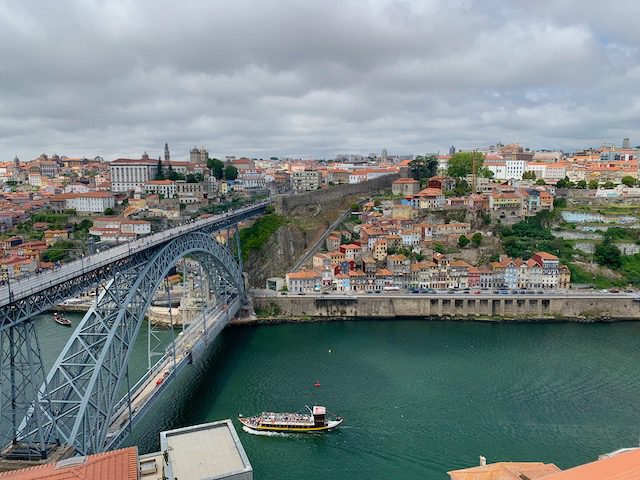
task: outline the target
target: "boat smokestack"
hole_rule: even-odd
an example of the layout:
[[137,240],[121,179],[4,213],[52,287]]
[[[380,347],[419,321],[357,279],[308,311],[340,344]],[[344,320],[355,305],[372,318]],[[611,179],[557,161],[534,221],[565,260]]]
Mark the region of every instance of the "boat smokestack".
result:
[[487,465],[486,457],[480,455],[479,459],[480,461],[480,466],[483,467]]

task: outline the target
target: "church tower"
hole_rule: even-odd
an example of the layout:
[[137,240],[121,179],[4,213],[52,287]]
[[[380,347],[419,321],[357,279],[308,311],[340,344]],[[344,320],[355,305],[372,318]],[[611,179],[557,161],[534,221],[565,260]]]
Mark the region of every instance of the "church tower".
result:
[[168,143],[165,143],[164,150],[164,156],[165,162],[169,162],[170,160],[170,153],[168,145]]

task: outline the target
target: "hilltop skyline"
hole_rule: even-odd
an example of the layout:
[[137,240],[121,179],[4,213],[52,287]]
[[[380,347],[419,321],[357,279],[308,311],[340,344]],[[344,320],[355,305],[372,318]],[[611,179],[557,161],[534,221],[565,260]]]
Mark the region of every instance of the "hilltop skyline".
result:
[[167,140],[177,158],[185,158],[193,145],[206,145],[213,156],[230,154],[259,157],[280,156],[329,158],[337,153],[380,152],[384,147],[391,153],[445,152],[451,144],[462,147],[515,142],[528,147],[571,150],[631,139],[632,146],[640,143],[640,34],[634,26],[640,7],[632,2],[528,2],[433,1],[423,2],[352,1],[311,4],[286,1],[269,4],[247,1],[233,3],[193,1],[180,3],[136,2],[37,4],[10,1],[0,2],[0,47],[4,64],[0,69],[0,160],[35,158],[38,154],[101,155],[106,159],[139,155],[145,150],[154,157]]

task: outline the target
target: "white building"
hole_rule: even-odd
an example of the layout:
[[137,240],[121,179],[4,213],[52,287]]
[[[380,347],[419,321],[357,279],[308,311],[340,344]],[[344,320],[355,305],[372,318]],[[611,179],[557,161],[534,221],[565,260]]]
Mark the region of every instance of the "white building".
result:
[[28,180],[29,184],[33,187],[41,187],[42,185],[42,174],[33,172],[28,174]]
[[113,192],[124,192],[134,190],[138,187],[142,188],[145,183],[156,178],[158,161],[146,158],[138,159],[139,160],[121,158],[111,162],[109,167]]
[[115,205],[115,199],[113,193],[98,191],[93,191],[84,193],[67,194],[66,203],[66,208],[70,209],[74,209],[79,213],[103,213],[108,208],[113,208]]
[[506,173],[506,178],[509,179],[513,178],[516,179],[522,179],[523,174],[524,174],[527,163],[525,160],[513,159],[508,159],[505,161]]
[[238,179],[242,184],[245,189],[265,188],[266,183],[265,174],[254,169],[239,170],[237,181]]
[[174,198],[176,195],[176,182],[171,180],[152,180],[144,183],[144,192],[148,194],[156,194],[160,195],[165,198]]

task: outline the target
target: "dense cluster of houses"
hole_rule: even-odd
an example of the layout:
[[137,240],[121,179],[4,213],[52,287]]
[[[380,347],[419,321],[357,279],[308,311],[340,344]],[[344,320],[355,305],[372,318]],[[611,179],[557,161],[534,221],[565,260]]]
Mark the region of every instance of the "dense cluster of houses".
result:
[[428,180],[426,188],[420,190],[418,181],[410,178],[399,178],[392,183],[392,193],[402,198],[400,204],[409,205],[417,210],[438,210],[450,208],[463,208],[473,211],[484,211],[490,214],[492,219],[511,220],[519,220],[525,217],[534,215],[541,210],[553,210],[553,203],[556,187],[549,185],[535,185],[531,182],[526,182],[519,180],[498,181],[486,179],[476,179],[477,187],[477,192],[462,196],[451,195],[455,186],[455,180],[444,176],[434,176]]
[[566,266],[560,264],[557,257],[546,252],[536,252],[530,260],[514,259],[504,256],[498,261],[485,265],[476,267],[462,260],[456,260],[447,255],[435,252],[429,260],[412,261],[403,254],[388,255],[385,262],[376,261],[373,257],[357,257],[347,259],[347,252],[356,252],[360,250],[353,244],[340,246],[341,256],[333,255],[315,255],[313,269],[291,272],[286,275],[287,290],[292,293],[310,293],[329,290],[341,292],[380,292],[388,290],[431,289],[435,290],[450,289],[533,289],[553,290],[570,288],[570,272]]
[[[347,229],[332,232],[326,239],[326,250],[313,255],[312,269],[288,273],[286,277],[288,291],[295,293],[305,293],[328,289],[343,292],[374,292],[392,289],[460,289],[468,288],[491,289],[564,289],[569,287],[570,273],[566,266],[560,265],[557,257],[545,252],[538,252],[529,260],[502,258],[487,265],[475,266],[464,261],[438,252],[438,246],[457,246],[462,236],[471,239],[475,233],[481,241],[483,232],[474,231],[468,222],[430,223],[420,211],[447,208],[441,205],[426,207],[413,203],[413,198],[426,190],[426,196],[443,197],[438,184],[411,195],[411,190],[404,190],[400,199],[381,201],[378,206],[373,202],[366,202],[359,214],[360,222]],[[505,207],[496,207],[496,212],[511,211],[518,219],[543,209],[553,209],[553,200],[531,205],[528,201],[535,196],[507,184],[497,184],[495,196],[507,195],[517,197],[521,203],[507,211]],[[400,179],[393,185],[413,185],[406,179]]]

